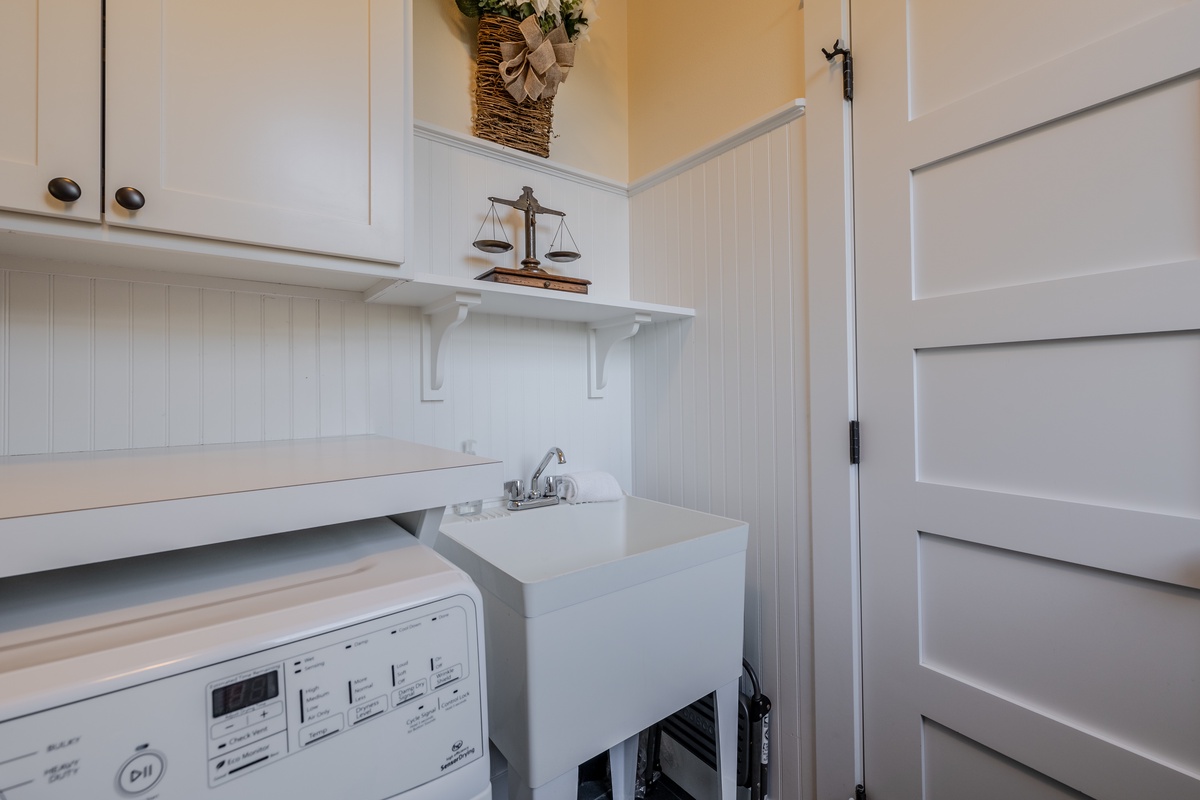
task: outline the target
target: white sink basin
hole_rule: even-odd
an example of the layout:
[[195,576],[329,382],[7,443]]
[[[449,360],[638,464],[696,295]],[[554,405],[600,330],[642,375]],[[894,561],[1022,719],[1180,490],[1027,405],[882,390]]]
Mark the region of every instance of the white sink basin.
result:
[[516,770],[526,793],[544,785],[566,785],[578,764],[610,748],[701,697],[740,678],[747,530],[746,523],[628,496],[617,502],[557,506],[446,521],[435,548],[470,575],[483,592],[491,738],[509,762],[511,788]]

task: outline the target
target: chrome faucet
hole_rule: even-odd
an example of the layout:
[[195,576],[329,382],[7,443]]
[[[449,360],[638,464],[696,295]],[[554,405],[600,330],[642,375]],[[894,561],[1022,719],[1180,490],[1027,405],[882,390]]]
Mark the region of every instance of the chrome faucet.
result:
[[551,478],[546,477],[546,486],[544,491],[539,489],[538,482],[542,474],[553,458],[557,457],[557,464],[566,464],[565,456],[562,450],[556,447],[551,447],[547,452],[533,473],[528,486],[528,490],[523,493],[520,480],[511,481],[505,485],[508,496],[507,509],[512,510],[520,510],[556,504],[560,501]]
[[[532,475],[529,486],[530,493],[536,495],[538,491],[538,479],[553,457],[557,456],[557,463],[562,464],[566,463],[565,456],[561,449],[555,447],[551,447],[542,459],[539,465]],[[544,494],[552,494],[552,492],[547,492]]]

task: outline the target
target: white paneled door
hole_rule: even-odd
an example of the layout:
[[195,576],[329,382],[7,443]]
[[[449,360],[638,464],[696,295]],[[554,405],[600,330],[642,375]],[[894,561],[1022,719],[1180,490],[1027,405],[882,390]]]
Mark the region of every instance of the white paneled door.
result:
[[865,776],[870,800],[1200,797],[1200,3],[1195,0],[1012,0],[853,0],[855,210],[860,379]]

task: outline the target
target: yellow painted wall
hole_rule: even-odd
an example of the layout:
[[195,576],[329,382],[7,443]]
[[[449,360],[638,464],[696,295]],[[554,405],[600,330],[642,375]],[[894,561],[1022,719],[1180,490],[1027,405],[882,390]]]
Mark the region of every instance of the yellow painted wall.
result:
[[[590,41],[579,43],[576,66],[555,101],[555,137],[551,141],[551,160],[620,181],[633,181],[695,151],[803,95],[803,15],[797,0],[598,0],[600,16],[592,28]],[[475,37],[476,23],[460,15],[452,0],[414,0],[414,105],[416,118],[468,135],[471,131]]]
[[803,95],[803,14],[796,0],[632,0],[629,10],[629,55],[630,181],[637,179],[690,154]]
[[[629,109],[627,0],[599,0],[599,18],[591,25],[590,40],[578,43],[576,65],[555,99],[554,131],[551,142],[551,160],[623,182],[629,178]],[[474,61],[476,22],[460,15],[453,0],[414,0],[414,110],[415,118],[469,135],[473,111]]]

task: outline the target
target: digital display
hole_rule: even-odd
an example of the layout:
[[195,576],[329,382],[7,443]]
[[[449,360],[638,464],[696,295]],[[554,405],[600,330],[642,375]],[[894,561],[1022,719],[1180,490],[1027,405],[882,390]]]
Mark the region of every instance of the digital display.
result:
[[277,670],[269,672],[229,685],[213,690],[212,695],[212,714],[215,719],[275,697],[279,695],[279,674]]

